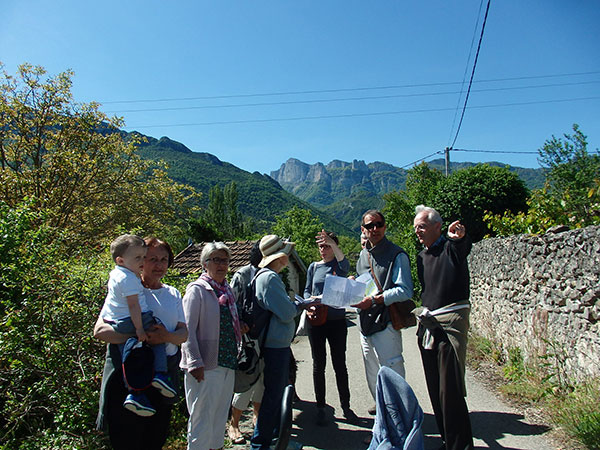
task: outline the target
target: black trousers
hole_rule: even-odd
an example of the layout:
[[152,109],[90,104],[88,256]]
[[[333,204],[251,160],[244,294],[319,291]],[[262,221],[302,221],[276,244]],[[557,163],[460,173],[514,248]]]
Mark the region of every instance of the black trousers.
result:
[[434,348],[430,350],[423,349],[423,338],[424,330],[420,326],[418,334],[418,342],[423,364],[426,381],[430,398],[438,428],[447,450],[458,450],[473,449],[472,433],[468,410],[462,390],[462,376],[457,357],[453,347],[443,329],[437,328],[433,331],[434,339]]
[[328,320],[323,325],[317,326],[309,326],[308,334],[313,360],[313,380],[317,407],[324,407],[326,403],[325,399],[326,395],[326,390],[325,373],[327,353],[326,348],[326,341],[328,341],[341,405],[343,409],[350,408],[350,395],[345,355],[346,355],[347,323],[345,318],[336,320]]

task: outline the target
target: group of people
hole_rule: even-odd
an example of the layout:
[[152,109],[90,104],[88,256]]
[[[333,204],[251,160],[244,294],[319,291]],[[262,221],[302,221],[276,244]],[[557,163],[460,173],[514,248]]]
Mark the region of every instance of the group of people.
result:
[[[313,359],[313,380],[316,403],[315,419],[318,426],[327,426],[325,381],[326,347],[328,342],[343,416],[348,423],[357,424],[359,419],[350,406],[350,390],[346,365],[347,323],[344,310],[320,304],[327,275],[348,276],[350,266],[334,233],[322,231],[315,237],[321,260],[309,264],[303,302],[291,296],[279,274],[287,266],[294,244],[274,235],[264,236],[252,251],[250,264],[235,274],[230,285],[227,280],[231,252],[223,242],[206,243],[201,253],[202,275],[187,286],[184,298],[178,290],[161,282],[173,260],[173,253],[168,244],[155,238],[142,239],[129,235],[119,237],[110,248],[116,266],[110,276],[107,299],[94,328],[94,336],[108,343],[97,427],[107,430],[114,449],[159,449],[165,444],[174,400],[182,393],[178,369],[184,372],[183,392],[189,414],[187,435],[189,449],[219,449],[223,447],[227,420],[231,417],[229,435],[233,443],[244,443],[238,424],[243,410],[252,402],[255,426],[250,442],[251,449],[269,449],[278,432],[282,397],[290,375],[291,344],[296,331],[298,317],[304,309],[309,317],[307,331]],[[471,429],[465,400],[464,371],[469,312],[469,277],[467,259],[472,244],[458,220],[449,226],[447,234],[442,233],[442,219],[434,209],[422,205],[416,208],[414,227],[417,238],[425,247],[416,260],[423,308],[418,317],[417,338],[432,406],[445,449],[473,449]],[[375,401],[378,373],[384,365],[404,378],[405,371],[402,349],[402,336],[392,320],[393,304],[412,300],[413,292],[409,258],[405,251],[387,239],[385,218],[380,211],[370,210],[363,215],[361,225],[363,247],[356,265],[356,274],[370,273],[377,287],[377,293],[365,297],[358,303],[361,344],[367,383]],[[240,318],[239,300],[252,282],[257,303],[271,314],[260,340],[260,350],[264,368],[258,381],[246,392],[234,393],[238,353],[249,326]],[[152,349],[153,370],[142,388],[135,386],[136,370],[142,370],[131,355],[143,341]],[[375,414],[375,406],[368,411]]]

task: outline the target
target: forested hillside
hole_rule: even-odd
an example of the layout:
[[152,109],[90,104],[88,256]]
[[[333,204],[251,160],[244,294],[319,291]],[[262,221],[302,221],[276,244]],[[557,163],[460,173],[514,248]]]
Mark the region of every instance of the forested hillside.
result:
[[208,194],[210,188],[216,185],[223,187],[232,181],[236,182],[238,193],[238,203],[239,211],[244,215],[252,218],[255,222],[257,231],[263,231],[275,222],[275,217],[281,215],[295,206],[309,210],[316,216],[329,228],[341,234],[352,234],[349,229],[320,210],[284,190],[275,180],[268,176],[257,172],[251,173],[241,169],[229,163],[222,161],[212,154],[206,153],[194,152],[182,144],[165,137],[158,139],[145,135],[145,141],[138,146],[138,152],[144,159],[161,160],[166,162],[168,166],[167,172],[169,177],[176,181],[193,187],[203,194],[199,200],[201,206],[205,208],[209,201]]

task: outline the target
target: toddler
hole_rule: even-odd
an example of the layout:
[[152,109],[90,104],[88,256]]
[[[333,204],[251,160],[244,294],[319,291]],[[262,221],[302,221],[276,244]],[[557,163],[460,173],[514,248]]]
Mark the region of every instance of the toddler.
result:
[[[129,335],[136,334],[138,341],[147,341],[147,336],[145,330],[155,324],[156,320],[147,306],[140,278],[147,247],[143,239],[134,235],[126,234],[118,237],[111,244],[110,248],[112,257],[116,264],[115,268],[111,271],[108,283],[108,292],[101,312],[101,316],[105,322],[111,325],[116,332]],[[152,346],[154,357],[154,376],[151,385],[159,390],[162,395],[171,398],[176,395],[176,391],[170,385],[167,374],[167,362],[164,343]],[[151,416],[156,412],[143,391],[133,389],[124,381],[129,392],[123,406],[130,411],[141,416]],[[120,345],[121,355],[123,354],[123,345]]]

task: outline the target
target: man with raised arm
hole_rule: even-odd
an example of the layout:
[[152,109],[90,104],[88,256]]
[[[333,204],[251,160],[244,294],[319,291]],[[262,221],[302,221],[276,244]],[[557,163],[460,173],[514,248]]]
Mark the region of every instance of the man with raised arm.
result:
[[465,398],[466,394],[464,379],[467,338],[469,323],[470,302],[469,275],[467,257],[471,249],[472,243],[460,221],[453,222],[448,228],[447,236],[442,235],[442,218],[435,209],[420,205],[416,209],[414,229],[418,239],[425,247],[417,257],[417,270],[422,289],[421,296],[423,311],[418,315],[419,324],[417,335],[428,391],[441,437],[444,442],[442,449],[455,450],[473,449],[472,431]]

